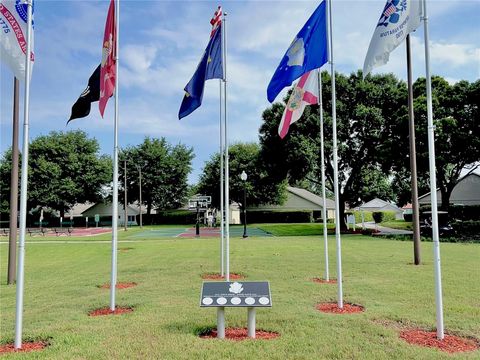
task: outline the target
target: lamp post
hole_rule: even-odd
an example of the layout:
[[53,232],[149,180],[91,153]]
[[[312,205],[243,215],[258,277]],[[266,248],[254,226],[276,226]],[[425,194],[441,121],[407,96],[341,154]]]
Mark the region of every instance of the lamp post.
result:
[[246,215],[246,185],[247,175],[245,171],[242,171],[240,177],[244,184],[244,199],[243,203],[244,221],[244,229],[243,238],[248,238],[246,225],[247,224]]
[[141,166],[137,164],[136,167],[139,173],[139,209],[140,215],[139,213],[140,222],[140,226],[141,230],[143,228],[142,209],[142,179]]

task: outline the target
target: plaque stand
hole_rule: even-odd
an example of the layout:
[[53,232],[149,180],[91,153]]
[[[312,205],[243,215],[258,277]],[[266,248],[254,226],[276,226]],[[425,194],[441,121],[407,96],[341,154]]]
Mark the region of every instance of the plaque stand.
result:
[[256,323],[255,325],[256,319],[256,309],[253,307],[248,307],[248,311],[247,315],[248,337],[253,338],[255,338],[256,330]]
[[217,310],[217,338],[222,339],[226,338],[225,337],[225,308],[223,307],[218,307]]

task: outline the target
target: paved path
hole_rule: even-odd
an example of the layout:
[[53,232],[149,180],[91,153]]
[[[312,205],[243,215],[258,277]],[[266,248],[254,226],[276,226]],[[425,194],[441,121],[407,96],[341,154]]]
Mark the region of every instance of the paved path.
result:
[[[377,225],[373,222],[366,222],[364,227],[371,229],[376,229],[380,231],[377,235],[412,235],[413,233],[412,231],[408,230],[403,230],[395,229],[378,225]],[[357,224],[357,226],[361,227],[361,224]]]

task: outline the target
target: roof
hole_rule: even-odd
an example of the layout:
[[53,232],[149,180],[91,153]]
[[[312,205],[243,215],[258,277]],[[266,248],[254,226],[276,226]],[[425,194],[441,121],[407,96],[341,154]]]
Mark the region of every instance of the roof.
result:
[[364,210],[370,210],[368,209],[375,210],[385,210],[402,211],[397,206],[386,201],[378,198],[376,198],[372,200],[359,206],[359,209]]
[[[474,172],[471,173],[466,175],[460,178],[459,179],[456,186],[462,181],[467,178],[471,176],[474,176],[480,178],[480,175]],[[424,198],[430,195],[432,193],[430,192],[427,193],[423,195],[418,198],[419,200]],[[440,188],[437,188],[437,192],[440,191]]]
[[[299,188],[288,186],[287,191],[296,195],[321,207],[323,207],[323,198],[307,190]],[[335,203],[333,200],[326,198],[326,205],[327,209],[334,209],[335,207]]]

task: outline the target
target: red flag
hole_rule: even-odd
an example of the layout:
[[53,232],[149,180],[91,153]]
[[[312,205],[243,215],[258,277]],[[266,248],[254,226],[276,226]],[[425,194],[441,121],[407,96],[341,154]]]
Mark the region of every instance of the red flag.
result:
[[115,89],[116,71],[116,32],[115,9],[114,0],[111,0],[106,21],[102,52],[102,57],[100,75],[100,90],[99,107],[101,116],[103,117],[105,108],[109,99],[113,94]]

